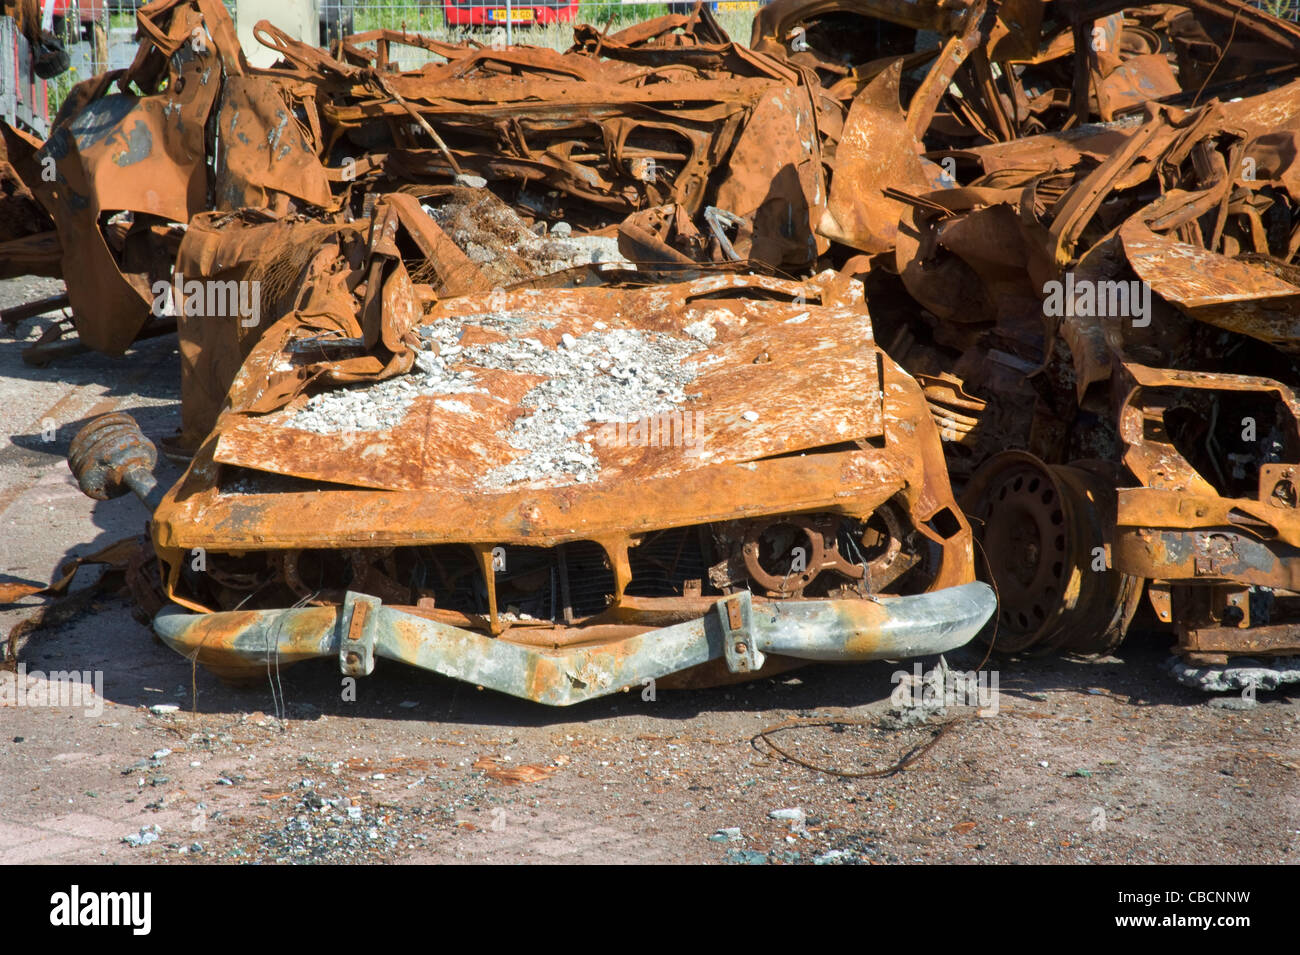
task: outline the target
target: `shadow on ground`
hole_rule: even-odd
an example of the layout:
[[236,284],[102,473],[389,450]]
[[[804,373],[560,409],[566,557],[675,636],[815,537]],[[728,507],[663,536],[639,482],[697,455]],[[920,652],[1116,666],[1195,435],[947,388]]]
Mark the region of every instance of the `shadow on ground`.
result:
[[[167,702],[202,713],[235,715],[257,711],[294,720],[313,720],[323,716],[496,726],[539,727],[599,720],[631,714],[684,721],[709,712],[768,714],[774,723],[791,716],[808,717],[833,715],[884,701],[896,687],[898,672],[928,671],[938,658],[850,665],[819,664],[742,684],[695,690],[657,690],[653,700],[643,698],[642,687],[564,708],[552,708],[475,687],[390,660],[378,660],[374,674],[355,682],[355,701],[345,699],[345,683],[333,660],[324,659],[268,670],[265,681],[239,687],[225,684],[161,644],[146,627],[132,618],[127,600],[112,596],[95,605],[91,614],[33,637],[23,656],[29,670],[102,669],[105,697],[118,704],[144,707]],[[1172,639],[1159,634],[1135,634],[1113,655],[1098,658],[1056,657],[1021,659],[990,658],[985,667],[998,690],[1000,706],[1030,706],[1049,690],[1111,696],[1134,706],[1172,705],[1190,707],[1205,705],[1207,695],[1179,685],[1165,670]],[[970,671],[981,665],[985,647],[973,645],[946,655],[949,668]],[[1293,700],[1300,692],[1294,687],[1259,695],[1260,702]]]

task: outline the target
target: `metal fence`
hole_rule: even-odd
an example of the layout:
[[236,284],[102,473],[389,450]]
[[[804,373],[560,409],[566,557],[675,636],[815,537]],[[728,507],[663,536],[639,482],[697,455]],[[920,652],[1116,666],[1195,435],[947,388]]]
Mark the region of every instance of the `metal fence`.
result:
[[[407,31],[450,41],[471,36],[480,42],[536,45],[564,51],[573,43],[573,25],[585,23],[616,29],[672,12],[688,12],[694,4],[689,2],[670,3],[641,0],[422,0],[389,0],[385,2],[323,0],[345,15],[350,12],[353,33],[380,29]],[[754,13],[762,4],[761,0],[722,0],[711,6],[725,29],[739,42],[748,42]],[[409,48],[396,51],[396,60],[403,69],[416,67],[428,61],[427,52]]]
[[35,77],[31,69],[32,52],[25,38],[19,33],[15,21],[8,17],[0,17],[0,117],[11,124],[19,126],[43,137],[48,134],[48,123],[46,82]]
[[[670,12],[686,12],[694,5],[689,2],[651,2],[647,0],[316,0],[318,34],[315,39],[322,45],[333,35],[384,29],[415,33],[451,41],[471,36],[480,42],[528,44],[563,50],[572,44],[572,25],[582,22],[615,29]],[[147,0],[69,0],[53,18],[52,31],[64,41],[71,60],[70,70],[48,83],[50,116],[74,84],[106,70],[129,67],[137,49],[135,10]],[[5,71],[0,76],[0,115],[17,116],[38,131],[46,109],[37,101],[46,84],[38,82],[38,93],[8,79],[31,74],[13,69],[22,38],[15,43],[7,38],[0,52]],[[715,15],[734,40],[748,43],[754,14],[766,0],[719,0],[710,4]],[[394,46],[391,59],[402,69],[414,69],[428,62],[433,55],[416,47]],[[1284,17],[1300,20],[1300,0],[1256,0],[1256,5]],[[238,0],[223,0],[235,16]],[[6,38],[15,36],[11,22]]]
[[[324,44],[331,35],[380,29],[407,31],[450,41],[471,36],[485,43],[498,36],[502,41],[564,49],[572,44],[572,28],[575,23],[610,24],[614,29],[671,12],[686,12],[694,5],[689,2],[666,3],[647,0],[317,0],[319,43]],[[135,52],[135,11],[147,0],[74,0],[54,19],[52,31],[63,40],[72,58],[72,68],[60,85],[67,86],[104,70],[128,67]],[[753,14],[765,0],[721,0],[712,4],[715,14],[737,41],[748,41]],[[404,48],[399,66],[407,68],[427,62],[429,53]],[[236,16],[237,0],[224,0],[228,9]]]

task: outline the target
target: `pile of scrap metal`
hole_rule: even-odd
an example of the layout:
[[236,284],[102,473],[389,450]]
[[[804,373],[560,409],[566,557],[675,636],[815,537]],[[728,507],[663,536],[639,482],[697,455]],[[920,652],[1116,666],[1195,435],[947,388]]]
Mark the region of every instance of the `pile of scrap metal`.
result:
[[[979,635],[1003,652],[1112,650],[1146,601],[1190,665],[1300,652],[1300,522],[1296,518],[1300,439],[1293,322],[1300,317],[1300,29],[1232,0],[1127,8],[1114,2],[777,0],[758,14],[749,48],[732,42],[704,7],[611,33],[580,25],[570,51],[451,44],[385,30],[342,38],[328,54],[260,23],[259,38],[283,57],[271,70],[249,68],[217,0],[159,0],[139,12],[143,44],[132,68],[79,85],[25,168],[52,158],[52,183],[18,174],[54,221],[77,329],[92,347],[120,353],[159,315],[175,317],[181,341],[184,478],[165,494],[148,475],[152,446],[120,416],[87,426],[74,443],[70,463],[92,497],[133,490],[148,502],[166,606],[154,626],[167,643],[231,679],[304,658],[336,655],[345,674],[367,674],[382,655],[527,698],[561,705],[658,680],[683,684],[764,675],[805,660],[862,660],[938,653]],[[421,47],[433,62],[405,72],[391,65],[393,45]]]
[[[864,3],[778,3],[758,14],[753,45],[819,72],[825,96],[847,103],[839,141],[826,147],[832,171],[823,236],[875,256],[864,278],[878,340],[923,386],[1000,600],[995,646],[1006,652],[1109,651],[1124,638],[1147,595],[1151,612],[1139,625],[1174,627],[1183,679],[1196,684],[1231,656],[1283,657],[1300,653],[1300,524],[1291,487],[1300,458],[1300,417],[1294,414],[1300,305],[1300,28],[1232,0],[1124,9],[1122,3],[1004,3],[999,7]],[[928,70],[909,71],[921,58],[918,29],[931,30],[941,51]],[[893,26],[894,49],[863,50],[864,27]],[[1243,680],[1295,679],[1296,667],[1243,669]]]

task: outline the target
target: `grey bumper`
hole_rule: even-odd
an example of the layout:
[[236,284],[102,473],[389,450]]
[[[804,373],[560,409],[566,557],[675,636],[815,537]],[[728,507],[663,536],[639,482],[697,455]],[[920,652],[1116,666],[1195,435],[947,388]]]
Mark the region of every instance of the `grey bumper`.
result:
[[349,592],[343,606],[195,614],[173,607],[164,608],[154,619],[155,632],[174,650],[220,672],[246,671],[313,658],[337,656],[343,674],[361,676],[372,672],[376,656],[394,659],[473,684],[550,705],[567,705],[633,687],[721,657],[734,673],[758,671],[767,653],[815,661],[860,661],[906,658],[947,652],[968,642],[995,611],[997,602],[989,585],[977,582],[919,595],[855,599],[753,602],[747,591],[722,599],[703,617],[599,646],[545,649],[517,644],[385,606],[377,598]]

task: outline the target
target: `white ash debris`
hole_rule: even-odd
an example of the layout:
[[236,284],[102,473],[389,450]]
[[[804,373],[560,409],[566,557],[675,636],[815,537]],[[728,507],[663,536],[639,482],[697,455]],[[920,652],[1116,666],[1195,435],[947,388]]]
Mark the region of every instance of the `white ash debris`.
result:
[[[381,431],[397,426],[408,411],[412,400],[418,396],[444,396],[469,393],[484,393],[484,389],[475,385],[476,377],[471,370],[453,370],[449,364],[455,357],[431,351],[420,351],[416,356],[414,369],[408,374],[371,384],[325,392],[312,397],[287,423],[289,427],[321,434],[331,434],[350,431]],[[471,409],[462,403],[464,412]]]
[[1171,657],[1166,664],[1169,671],[1183,685],[1209,693],[1233,693],[1249,689],[1271,691],[1287,683],[1300,683],[1300,657],[1278,657],[1265,661],[1244,657],[1233,658],[1228,664],[1201,666],[1191,665],[1177,657]]
[[556,436],[551,436],[545,447],[530,450],[521,458],[488,473],[481,482],[484,489],[499,490],[523,482],[540,482],[547,479],[564,478],[575,483],[589,483],[595,480],[599,472],[599,462],[589,446],[573,441],[556,440]]
[[452,413],[463,414],[471,413],[472,409],[469,405],[462,401],[443,399],[437,399],[434,404],[442,410]]
[[542,619],[521,610],[516,606],[510,604],[506,611],[498,614],[498,618],[503,621],[511,623],[528,622],[536,622]]
[[[428,325],[422,325],[417,328],[418,334],[429,344],[436,347],[442,358],[453,357],[461,350],[459,343],[465,324],[463,320],[443,319]],[[489,315],[473,316],[473,324],[485,327],[494,327],[489,321]],[[507,327],[519,327],[525,320],[521,312],[518,317],[509,315]],[[507,316],[503,312],[500,317],[494,315],[490,318],[500,325]]]
[[[440,319],[430,324],[420,326],[416,331],[426,340],[437,344],[443,355],[457,355],[461,350],[459,342],[466,324],[496,331],[515,337],[530,329],[540,326],[547,329],[553,328],[557,322],[553,319],[540,318],[532,311],[526,308],[501,308],[489,311],[464,314]],[[505,292],[501,291],[501,295],[504,300]]]
[[717,337],[717,331],[711,322],[707,319],[701,319],[685,326],[683,330],[693,338],[707,345],[713,344]]
[[523,454],[520,458],[483,476],[483,488],[498,490],[520,482],[592,482],[600,469],[590,438],[580,442],[575,436],[593,425],[635,421],[673,409],[691,399],[686,390],[697,375],[700,367],[682,361],[708,347],[698,337],[682,338],[660,332],[604,327],[579,335],[564,333],[556,348],[524,333],[525,312],[500,311],[471,317],[473,324],[515,333],[509,340],[463,346],[459,344],[466,318],[449,318],[421,327],[418,332],[437,349],[419,352],[411,373],[373,384],[327,392],[314,396],[286,423],[290,427],[322,434],[390,429],[401,421],[416,396],[437,397],[436,406],[449,413],[466,414],[473,410],[455,394],[486,393],[474,369],[493,369],[546,376],[522,398],[523,414],[498,435]]
[[536,260],[541,268],[547,271],[556,271],[589,264],[612,266],[634,269],[634,264],[620,253],[616,237],[590,235],[570,236],[566,238],[543,239],[536,253]]
[[500,489],[519,482],[565,480],[586,484],[596,479],[600,467],[589,440],[580,443],[574,437],[592,424],[633,421],[671,409],[690,400],[685,390],[699,371],[682,360],[704,348],[700,342],[660,333],[629,329],[614,329],[577,335],[564,334],[558,348],[549,348],[533,337],[480,345],[464,349],[463,358],[473,365],[549,376],[526,394],[521,404],[533,413],[516,418],[511,428],[500,434],[512,447],[526,452],[522,458],[489,472],[481,482],[486,489]]
[[475,264],[482,265],[499,261],[503,251],[515,254],[527,262],[533,275],[537,277],[589,264],[634,268],[633,264],[619,252],[617,238],[608,236],[583,235],[564,238],[540,237],[526,231],[517,242],[504,246],[488,246],[473,241],[461,234],[453,233],[452,238]]
[[515,281],[528,277],[536,277],[588,264],[604,264],[627,268],[635,268],[619,251],[616,236],[572,235],[572,227],[563,221],[550,226],[550,236],[538,235],[510,208],[488,192],[469,199],[457,198],[438,206],[424,205],[422,210],[433,219],[462,251],[492,279]]

